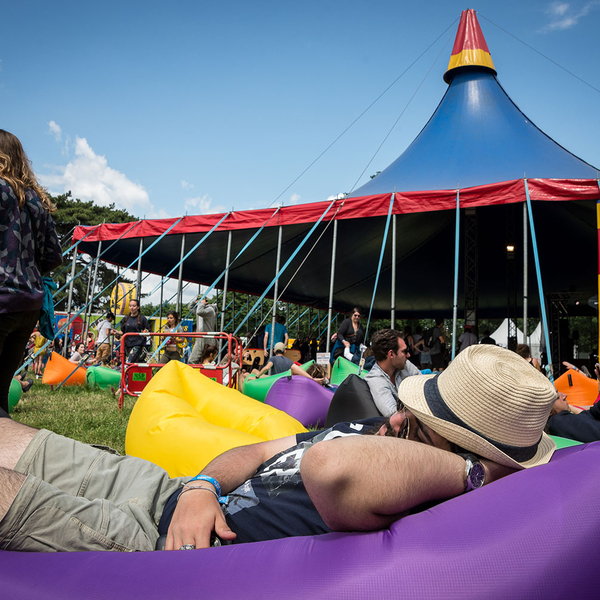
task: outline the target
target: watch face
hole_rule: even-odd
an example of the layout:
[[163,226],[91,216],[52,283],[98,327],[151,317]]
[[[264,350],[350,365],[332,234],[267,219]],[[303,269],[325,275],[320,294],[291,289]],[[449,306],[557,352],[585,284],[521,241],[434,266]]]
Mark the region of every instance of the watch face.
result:
[[483,486],[485,478],[485,471],[483,465],[479,462],[475,462],[472,467],[469,474],[469,478],[472,488],[475,489]]

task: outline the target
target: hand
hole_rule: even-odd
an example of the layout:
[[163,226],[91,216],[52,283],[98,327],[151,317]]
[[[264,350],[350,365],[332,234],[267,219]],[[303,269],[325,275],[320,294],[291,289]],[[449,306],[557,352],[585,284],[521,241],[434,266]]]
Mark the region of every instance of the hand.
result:
[[168,531],[165,550],[178,550],[183,544],[191,544],[199,548],[210,548],[210,539],[213,532],[223,540],[230,541],[236,539],[236,534],[228,527],[220,506],[213,493],[201,490],[192,490],[181,496],[176,508]]
[[479,457],[479,459],[484,467],[485,475],[485,483],[486,485],[501,478],[514,472],[516,469],[502,465],[501,465],[490,460]]
[[313,380],[321,385],[326,385],[327,383],[327,379],[325,378],[313,378]]
[[267,357],[269,356],[269,353],[267,349],[264,349],[264,356]]
[[578,368],[574,365],[566,361],[563,361],[562,365],[568,368],[566,369],[571,369],[577,371],[578,371]]
[[348,341],[344,341],[343,343],[346,348],[350,348],[350,343]]

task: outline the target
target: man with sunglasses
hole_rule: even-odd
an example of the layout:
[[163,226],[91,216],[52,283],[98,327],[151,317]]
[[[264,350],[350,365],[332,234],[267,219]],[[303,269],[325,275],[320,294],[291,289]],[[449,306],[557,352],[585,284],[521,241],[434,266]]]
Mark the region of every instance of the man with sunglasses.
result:
[[403,380],[410,376],[421,375],[420,370],[408,360],[410,354],[400,331],[392,329],[385,329],[376,332],[371,339],[371,345],[376,363],[365,377],[375,404],[380,413],[385,417],[389,417],[396,412],[398,404],[398,387]]
[[170,479],[162,469],[142,459],[115,456],[46,431],[38,431],[8,419],[0,419],[0,549],[36,551],[95,550],[137,551],[153,549],[161,533],[167,535],[166,550],[204,548],[216,542],[239,543],[340,531],[370,531],[385,528],[420,505],[467,493],[516,470],[548,463],[557,445],[542,431],[557,395],[552,384],[514,352],[494,346],[476,345],[465,349],[442,374],[406,378],[398,389],[402,407],[384,422],[343,424],[320,432],[308,432],[272,441],[235,448],[216,458],[197,477]]

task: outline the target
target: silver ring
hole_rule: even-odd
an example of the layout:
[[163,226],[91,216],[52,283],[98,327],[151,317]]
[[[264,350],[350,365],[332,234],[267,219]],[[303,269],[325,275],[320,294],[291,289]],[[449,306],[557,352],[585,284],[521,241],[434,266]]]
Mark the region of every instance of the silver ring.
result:
[[196,549],[196,546],[192,544],[184,544],[178,549],[181,550],[192,550]]

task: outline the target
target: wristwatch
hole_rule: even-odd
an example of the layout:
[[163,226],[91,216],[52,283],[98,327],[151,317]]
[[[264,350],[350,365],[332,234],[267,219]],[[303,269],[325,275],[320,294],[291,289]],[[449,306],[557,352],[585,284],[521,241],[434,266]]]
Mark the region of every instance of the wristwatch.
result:
[[483,486],[485,482],[485,471],[483,466],[477,457],[471,454],[458,454],[466,461],[465,474],[466,472],[465,487],[465,492],[468,492]]

